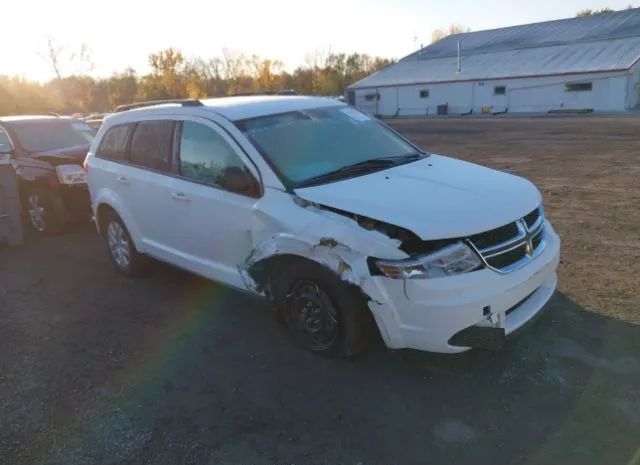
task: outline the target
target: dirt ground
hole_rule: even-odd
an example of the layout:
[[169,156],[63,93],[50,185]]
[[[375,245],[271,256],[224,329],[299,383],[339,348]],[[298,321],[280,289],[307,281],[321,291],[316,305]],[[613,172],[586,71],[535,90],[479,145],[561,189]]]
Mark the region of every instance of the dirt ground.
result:
[[547,214],[564,240],[559,292],[545,316],[501,353],[473,352],[452,358],[411,351],[390,351],[378,344],[366,356],[350,362],[319,358],[296,348],[266,303],[160,264],[146,278],[131,281],[113,272],[97,235],[88,225],[56,238],[29,237],[25,247],[0,250],[0,464],[359,464],[640,464],[640,117],[502,118],[396,120],[392,125],[429,151],[454,156],[526,176],[542,188]]

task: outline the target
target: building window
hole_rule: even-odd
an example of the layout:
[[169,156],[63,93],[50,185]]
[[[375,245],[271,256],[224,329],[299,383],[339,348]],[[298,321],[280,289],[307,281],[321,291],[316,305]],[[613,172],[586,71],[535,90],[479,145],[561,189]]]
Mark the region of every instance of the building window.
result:
[[495,87],[494,88],[494,95],[506,95],[506,86],[497,86]]
[[580,83],[566,84],[566,91],[569,92],[577,92],[592,91],[593,89],[593,83],[589,82],[587,83]]
[[427,89],[422,89],[424,90],[420,90],[420,98],[424,99],[425,98],[429,98],[429,90]]
[[376,94],[369,94],[365,95],[365,100],[368,101],[375,101],[379,100],[379,94],[375,93]]

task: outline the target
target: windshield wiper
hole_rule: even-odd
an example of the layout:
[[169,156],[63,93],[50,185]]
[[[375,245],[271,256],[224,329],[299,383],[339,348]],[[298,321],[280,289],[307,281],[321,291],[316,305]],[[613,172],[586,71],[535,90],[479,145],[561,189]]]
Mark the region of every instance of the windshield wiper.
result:
[[385,157],[372,159],[350,165],[345,166],[336,170],[317,176],[308,179],[296,185],[297,188],[304,187],[308,187],[324,183],[343,179],[355,174],[364,174],[382,170],[408,163],[424,158],[426,155],[422,153],[411,153],[405,155]]
[[399,165],[413,162],[427,157],[429,154],[422,152],[413,152],[405,154],[387,157],[379,158],[373,160],[391,160],[396,162],[396,165]]

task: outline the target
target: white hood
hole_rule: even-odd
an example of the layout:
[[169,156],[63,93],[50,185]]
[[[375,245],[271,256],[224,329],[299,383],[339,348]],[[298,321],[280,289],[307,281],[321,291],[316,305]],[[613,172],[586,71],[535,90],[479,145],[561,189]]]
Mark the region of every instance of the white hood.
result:
[[296,189],[296,195],[309,201],[367,217],[408,229],[424,240],[463,237],[497,228],[524,216],[536,208],[541,202],[541,196],[537,188],[526,179],[466,162],[442,156],[433,155],[420,161],[363,176],[318,186]]

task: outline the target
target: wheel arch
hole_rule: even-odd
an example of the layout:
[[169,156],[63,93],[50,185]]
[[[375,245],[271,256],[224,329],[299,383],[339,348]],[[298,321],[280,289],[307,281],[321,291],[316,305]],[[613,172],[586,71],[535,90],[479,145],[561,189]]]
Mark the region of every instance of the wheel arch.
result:
[[111,196],[104,196],[96,200],[95,207],[95,221],[99,233],[102,234],[103,228],[103,223],[105,216],[110,212],[115,213],[122,221],[127,229],[132,240],[137,250],[142,252],[142,241],[134,221],[132,219],[125,208],[121,208],[118,202],[114,202]]
[[98,204],[96,208],[95,219],[97,228],[99,233],[102,234],[103,230],[103,222],[106,214],[112,212],[120,216],[116,210],[109,204],[104,202]]
[[260,244],[254,249],[241,268],[245,285],[250,289],[262,293],[269,294],[270,274],[276,264],[292,259],[305,260],[321,266],[336,274],[340,279],[360,288],[362,281],[369,275],[366,263],[366,258],[353,251],[347,246],[331,238],[322,238],[315,244],[284,234],[271,237]]

